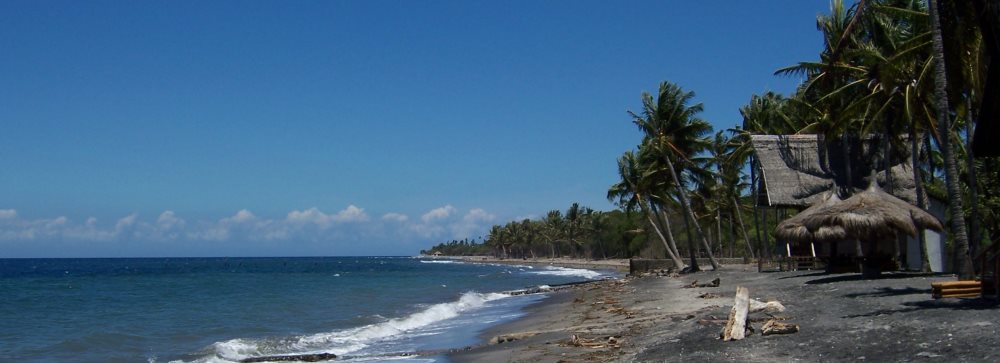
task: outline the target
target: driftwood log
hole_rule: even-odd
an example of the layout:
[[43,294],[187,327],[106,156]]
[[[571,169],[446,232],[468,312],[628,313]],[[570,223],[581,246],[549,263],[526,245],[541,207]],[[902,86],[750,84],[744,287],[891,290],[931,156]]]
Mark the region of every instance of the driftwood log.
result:
[[498,335],[490,339],[489,344],[493,345],[498,344],[515,341],[531,337],[540,334],[537,332],[523,332],[521,333],[517,333]]
[[777,319],[771,319],[764,324],[762,328],[762,335],[781,334],[786,334],[795,333],[799,331],[799,326],[795,324],[780,323]]
[[715,287],[719,287],[721,283],[721,278],[717,278],[706,284],[700,284],[699,285],[698,280],[695,280],[689,284],[684,286],[686,288],[694,288]]
[[754,299],[749,299],[749,309],[750,313],[762,311],[774,313],[775,312],[784,312],[785,308],[780,302],[776,301],[761,302],[761,301]]
[[749,292],[747,288],[743,287],[737,287],[737,290],[734,305],[730,313],[728,321],[722,333],[722,337],[724,341],[736,340],[740,340],[745,337],[746,329],[747,316],[749,312]]

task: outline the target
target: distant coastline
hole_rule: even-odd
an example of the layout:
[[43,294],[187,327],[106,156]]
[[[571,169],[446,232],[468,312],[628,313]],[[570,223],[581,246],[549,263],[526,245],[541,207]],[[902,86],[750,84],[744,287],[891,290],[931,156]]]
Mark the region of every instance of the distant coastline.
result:
[[511,258],[503,259],[490,256],[426,256],[425,254],[424,258],[450,259],[473,263],[518,265],[537,266],[549,266],[601,270],[613,270],[617,272],[629,272],[629,259],[609,259],[593,260],[573,258],[533,258],[519,259]]

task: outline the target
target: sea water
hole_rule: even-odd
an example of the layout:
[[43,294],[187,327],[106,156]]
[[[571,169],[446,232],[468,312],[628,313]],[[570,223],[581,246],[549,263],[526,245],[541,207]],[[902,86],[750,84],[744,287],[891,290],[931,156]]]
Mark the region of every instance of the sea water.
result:
[[441,354],[402,358],[400,353],[438,351],[479,343],[476,334],[488,327],[519,317],[524,306],[542,299],[544,295],[509,296],[504,291],[608,277],[615,274],[570,268],[475,264],[452,260],[398,257],[327,257],[319,258],[159,258],[137,259],[0,259],[0,356],[2,361],[25,362],[77,361],[82,362],[233,362],[252,357],[313,353],[333,353],[349,361],[445,361]]

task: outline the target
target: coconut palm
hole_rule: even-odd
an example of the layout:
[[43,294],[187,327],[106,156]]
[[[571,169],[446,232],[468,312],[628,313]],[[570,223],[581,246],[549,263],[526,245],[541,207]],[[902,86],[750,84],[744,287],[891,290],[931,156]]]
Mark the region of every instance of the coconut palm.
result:
[[648,179],[643,178],[643,172],[640,168],[636,155],[633,151],[626,151],[618,160],[618,170],[620,181],[610,187],[607,194],[608,200],[613,201],[620,207],[627,211],[631,211],[638,207],[646,218],[664,247],[669,258],[679,267],[683,267],[684,263],[677,253],[676,245],[671,233],[664,234],[659,222],[659,217],[650,207],[648,186],[650,186]]
[[935,107],[937,111],[938,119],[939,140],[939,145],[944,156],[945,174],[951,217],[951,225],[955,246],[955,265],[960,279],[972,279],[974,274],[971,258],[968,252],[969,244],[962,205],[963,201],[958,179],[957,164],[950,136],[950,110],[948,101],[946,68],[938,4],[936,0],[928,0],[928,7],[931,20],[933,36],[933,49],[935,61],[934,73],[935,77]]
[[[642,93],[643,111],[639,114],[629,111],[634,123],[645,135],[640,148],[656,151],[659,160],[665,164],[665,170],[670,178],[670,189],[680,202],[686,221],[694,227],[697,236],[708,253],[713,268],[718,269],[719,265],[712,254],[710,246],[691,206],[685,182],[680,175],[688,168],[696,168],[695,162],[690,161],[692,157],[706,148],[709,143],[705,136],[711,132],[711,125],[696,116],[704,109],[701,104],[688,105],[694,97],[694,92],[686,92],[678,86],[666,81],[660,84],[658,95],[655,99],[647,92]],[[689,239],[690,269],[698,270],[694,242]]]
[[721,131],[716,134],[713,144],[712,150],[719,179],[719,189],[717,193],[719,208],[730,215],[730,224],[735,220],[739,225],[739,229],[746,246],[747,256],[754,257],[746,227],[742,218],[742,209],[739,202],[744,192],[749,186],[743,175],[743,165],[745,165],[747,156],[739,154],[744,145],[737,137],[728,137]]

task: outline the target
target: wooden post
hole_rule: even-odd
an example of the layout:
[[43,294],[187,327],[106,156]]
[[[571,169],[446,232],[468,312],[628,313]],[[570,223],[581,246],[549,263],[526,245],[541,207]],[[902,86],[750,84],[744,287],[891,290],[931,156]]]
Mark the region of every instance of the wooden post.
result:
[[749,292],[747,288],[740,286],[737,290],[734,302],[734,306],[731,311],[728,321],[722,335],[724,341],[737,340],[742,340],[745,336],[747,317],[749,310]]

